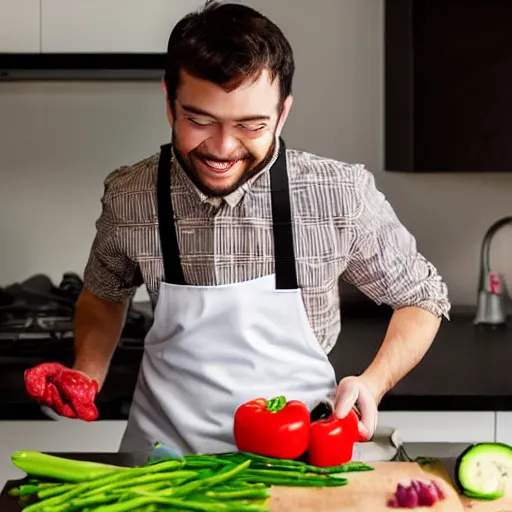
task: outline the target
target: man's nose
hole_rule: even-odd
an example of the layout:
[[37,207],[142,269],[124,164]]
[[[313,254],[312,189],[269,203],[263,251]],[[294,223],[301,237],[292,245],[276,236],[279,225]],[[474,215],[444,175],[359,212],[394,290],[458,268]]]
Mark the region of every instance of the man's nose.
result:
[[233,130],[228,127],[223,126],[219,124],[215,130],[215,134],[211,137],[209,146],[214,154],[219,158],[228,158],[235,153],[239,145],[238,139],[234,136]]

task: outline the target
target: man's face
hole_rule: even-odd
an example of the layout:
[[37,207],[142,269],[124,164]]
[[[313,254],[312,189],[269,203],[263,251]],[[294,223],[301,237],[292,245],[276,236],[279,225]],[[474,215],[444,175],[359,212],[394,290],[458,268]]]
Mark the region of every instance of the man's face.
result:
[[208,195],[221,196],[228,194],[237,188],[264,167],[272,157],[275,147],[276,138],[280,135],[292,103],[291,95],[281,106],[278,79],[271,83],[269,75],[265,69],[256,81],[249,80],[233,90],[228,92],[216,84],[198,79],[182,71],[180,85],[177,91],[173,113],[168,105],[167,113],[173,132],[173,143],[187,172],[199,188]]

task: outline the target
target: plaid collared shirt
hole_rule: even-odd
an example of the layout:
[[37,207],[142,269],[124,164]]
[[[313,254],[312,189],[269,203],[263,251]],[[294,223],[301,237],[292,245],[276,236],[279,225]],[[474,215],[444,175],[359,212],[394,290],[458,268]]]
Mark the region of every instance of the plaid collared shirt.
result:
[[[297,150],[287,149],[287,156],[298,280],[309,320],[318,341],[327,354],[334,346],[340,331],[340,300],[338,286],[340,276],[378,303],[385,303],[396,309],[407,306],[416,306],[448,318],[450,307],[446,287],[435,267],[418,252],[415,239],[401,223],[382,193],[377,190],[373,176],[363,165],[345,163]],[[274,273],[269,167],[273,162],[250,181],[223,199],[210,200],[193,185],[173,155],[171,165],[171,185],[184,275],[188,284],[210,286],[241,282]],[[160,282],[163,278],[163,267],[160,250],[156,198],[156,183],[159,153],[132,165],[119,167],[106,178],[101,214],[96,224],[97,231],[84,274],[85,287],[97,296],[114,301],[131,299],[139,286],[145,284],[153,306],[157,303]]]

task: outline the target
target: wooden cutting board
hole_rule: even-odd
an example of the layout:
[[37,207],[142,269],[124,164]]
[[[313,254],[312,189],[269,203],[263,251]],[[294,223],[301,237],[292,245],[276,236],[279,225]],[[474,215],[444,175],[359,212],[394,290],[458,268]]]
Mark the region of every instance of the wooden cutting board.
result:
[[394,509],[387,507],[387,501],[396,489],[398,482],[406,484],[413,478],[429,480],[433,479],[445,490],[446,498],[432,507],[419,507],[413,510],[439,512],[512,512],[512,496],[507,496],[499,500],[489,501],[472,500],[459,494],[450,475],[454,468],[446,468],[440,460],[425,467],[413,462],[381,462],[369,463],[376,470],[367,472],[350,473],[346,475],[349,482],[346,486],[325,489],[297,488],[273,488],[269,504],[272,512],[388,512],[407,509]]
[[412,462],[376,462],[371,464],[375,471],[347,473],[348,484],[342,487],[318,489],[304,488],[273,488],[269,504],[272,512],[389,512],[393,510],[407,510],[387,508],[387,502],[396,489],[398,482],[406,484],[413,478],[426,480],[433,479],[445,490],[446,499],[440,501],[433,507],[419,507],[415,510],[421,511],[444,512],[463,512],[464,508],[459,496],[446,472],[444,477],[431,471],[425,471],[419,464]]

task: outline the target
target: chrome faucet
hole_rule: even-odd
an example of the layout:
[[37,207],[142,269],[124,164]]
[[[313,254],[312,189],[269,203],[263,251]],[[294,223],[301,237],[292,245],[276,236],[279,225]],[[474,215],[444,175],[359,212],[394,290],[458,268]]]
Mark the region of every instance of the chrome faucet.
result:
[[480,272],[478,284],[477,310],[475,315],[474,324],[480,324],[501,325],[506,323],[507,315],[505,309],[510,300],[502,274],[491,271],[490,260],[490,250],[492,240],[497,231],[507,224],[512,224],[512,217],[505,217],[498,220],[490,226],[484,236],[481,247],[480,266]]

